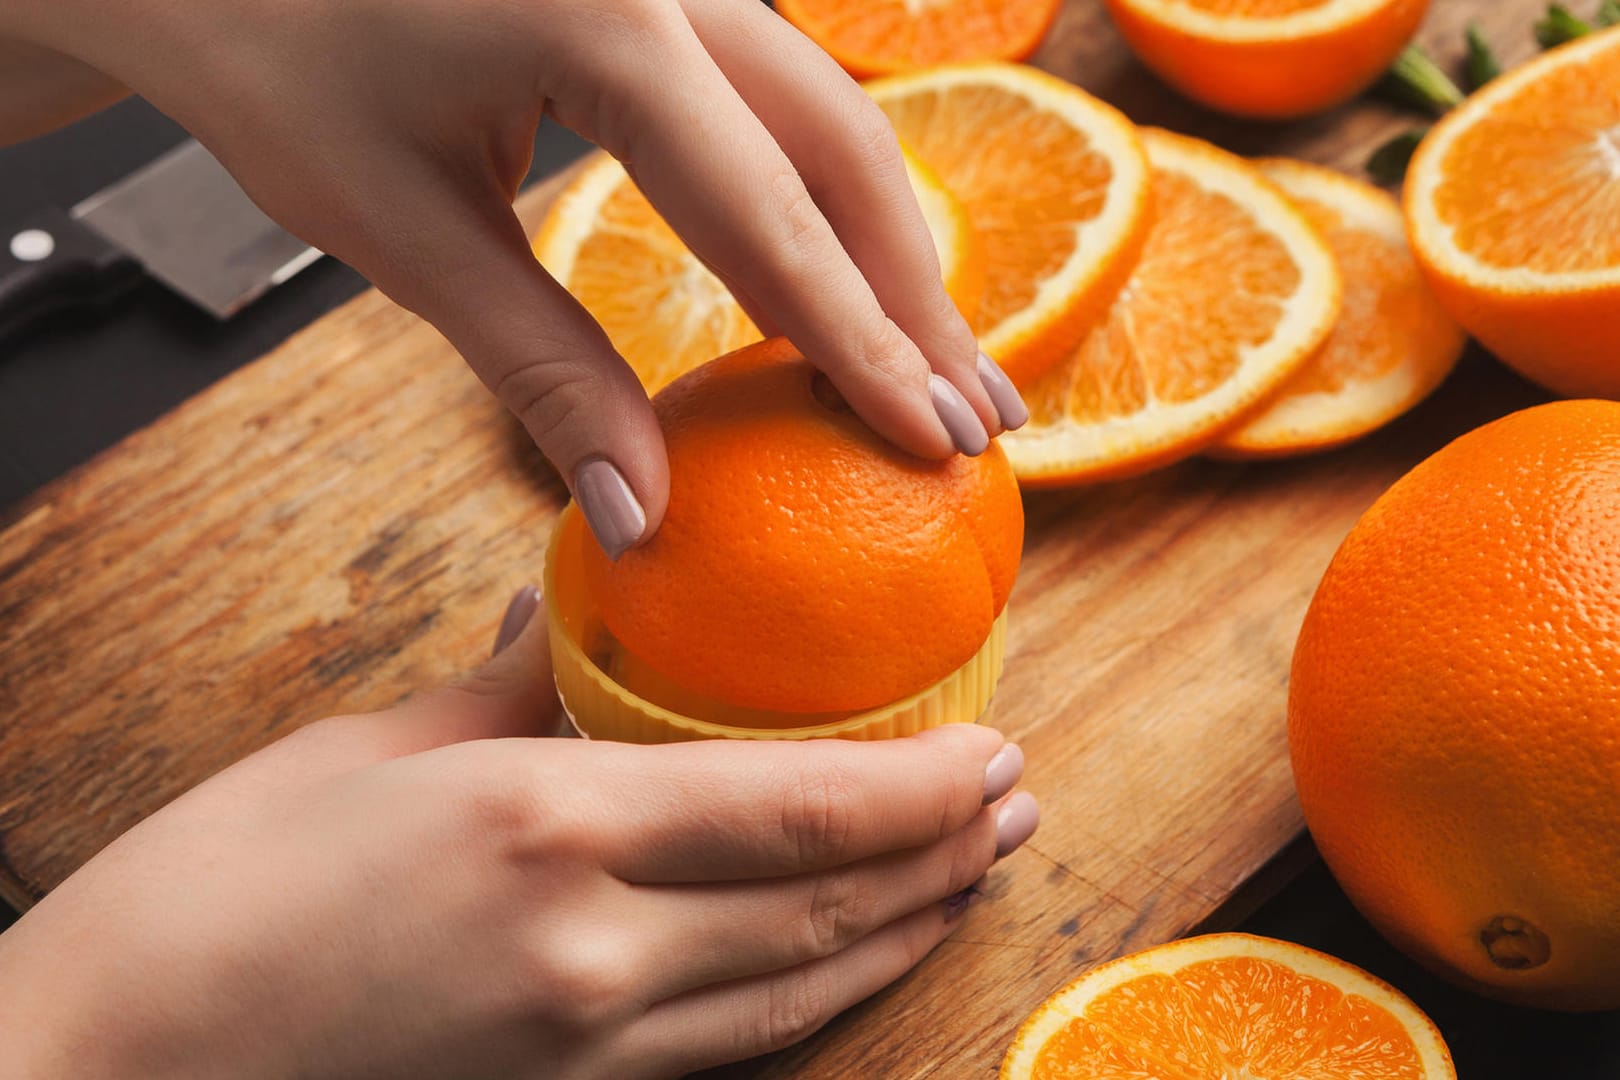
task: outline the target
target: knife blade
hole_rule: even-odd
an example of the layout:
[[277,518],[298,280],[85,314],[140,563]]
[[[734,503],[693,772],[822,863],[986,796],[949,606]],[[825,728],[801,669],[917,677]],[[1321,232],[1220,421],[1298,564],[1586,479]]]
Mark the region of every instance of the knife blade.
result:
[[67,210],[46,207],[0,230],[0,335],[20,329],[43,315],[63,308],[108,304],[147,274],[222,321],[321,257],[321,252],[286,232],[262,213],[212,155],[193,139],[188,141]]

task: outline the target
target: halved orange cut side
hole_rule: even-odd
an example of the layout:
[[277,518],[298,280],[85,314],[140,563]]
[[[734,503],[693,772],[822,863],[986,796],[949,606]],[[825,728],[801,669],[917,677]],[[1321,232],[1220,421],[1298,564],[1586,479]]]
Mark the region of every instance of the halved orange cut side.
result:
[[1021,387],[1060,361],[1101,317],[1135,262],[1147,234],[1149,179],[1147,160],[1135,128],[1121,113],[1061,79],[1024,65],[987,63],[945,67],[873,81],[866,88],[893,123],[901,142],[934,171],[966,211],[983,246],[987,283],[975,317],[970,319],[983,347]]
[[1362,970],[1304,946],[1241,934],[1215,934],[1176,941],[1096,967],[1043,1003],[1022,1025],[1000,1068],[1004,1080],[1456,1080],[1450,1054],[1434,1024],[1405,996]]
[[1023,60],[1035,50],[1061,8],[1061,0],[776,0],[774,9],[825,50],[849,72],[859,78],[909,71],[946,64],[982,60]]
[[1140,260],[1105,318],[1056,369],[1023,389],[1033,417],[1027,425],[1000,438],[1021,482],[1036,486],[1055,486],[1117,477],[1159,466],[1206,448],[1299,369],[1326,339],[1340,312],[1342,284],[1332,253],[1302,214],[1250,164],[1201,140],[1150,129],[1142,133],[1153,166],[1154,225]]
[[1454,367],[1466,343],[1466,335],[1432,295],[1409,250],[1399,204],[1383,190],[1324,167],[1284,158],[1255,162],[1265,176],[1280,187],[1325,238],[1337,259],[1344,283],[1343,311],[1328,341],[1283,386],[1259,414],[1222,438],[1215,451],[1226,458],[1283,456],[1327,449],[1360,437],[1403,414],[1438,387]]
[[1407,175],[1405,209],[1412,249],[1438,297],[1455,318],[1497,356],[1533,380],[1569,396],[1620,397],[1620,28],[1603,31],[1553,50],[1491,82],[1446,116],[1422,142]]
[[[712,358],[759,340],[763,336],[722,282],[693,253],[639,191],[619,162],[600,150],[589,156],[550,208],[532,243],[537,258],[603,327],[614,347],[630,364],[650,394]],[[966,212],[929,168],[907,152],[906,169],[938,253],[945,289],[966,317],[971,318],[985,283],[984,255]]]

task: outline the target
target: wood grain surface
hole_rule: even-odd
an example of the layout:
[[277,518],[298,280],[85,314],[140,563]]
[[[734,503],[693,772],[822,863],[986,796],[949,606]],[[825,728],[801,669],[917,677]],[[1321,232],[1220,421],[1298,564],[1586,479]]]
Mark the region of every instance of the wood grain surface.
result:
[[[534,449],[434,331],[371,292],[10,512],[0,528],[0,893],[17,906],[35,901],[129,825],[223,766],[311,719],[384,705],[480,661],[510,592],[538,577],[548,532],[567,493]],[[1542,397],[1475,353],[1436,397],[1405,420],[1348,450],[1309,460],[1253,467],[1196,461],[1130,482],[1028,498],[1028,545],[1012,608],[1007,671],[989,720],[1024,746],[1045,819],[1034,841],[991,874],[988,899],[919,970],[799,1047],[716,1075],[835,1077],[989,1076],[1021,1017],[1086,965],[1202,926],[1302,830],[1286,760],[1283,713],[1289,654],[1307,599],[1334,549],[1359,514],[1400,473],[1462,431]],[[1036,61],[1124,108],[1136,120],[1202,134],[1243,153],[1289,153],[1350,169],[1409,118],[1370,103],[1285,127],[1222,121],[1179,100],[1130,59],[1094,0],[1073,0]],[[1459,55],[1463,22],[1478,18],[1510,61],[1526,55],[1536,2],[1440,0],[1424,31],[1446,61]],[[524,195],[531,219],[554,185]]]

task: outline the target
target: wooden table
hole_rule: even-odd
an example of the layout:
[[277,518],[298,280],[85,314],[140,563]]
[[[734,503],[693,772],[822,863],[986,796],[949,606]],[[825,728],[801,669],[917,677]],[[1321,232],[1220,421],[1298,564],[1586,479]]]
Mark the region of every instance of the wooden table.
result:
[[[537,576],[541,550],[564,493],[517,426],[496,408],[435,334],[373,294],[362,298],[19,507],[0,523],[0,893],[21,906],[37,898],[135,820],[230,761],[319,715],[380,705],[477,661],[510,590]],[[1025,746],[1047,819],[1035,841],[992,876],[989,902],[917,972],[799,1048],[733,1071],[759,1076],[955,1076],[990,1069],[1020,1017],[1085,964],[1235,916],[1293,865],[1285,855],[1270,879],[1253,879],[1301,831],[1285,759],[1281,717],[1288,656],[1304,603],[1339,538],[1381,488],[1457,432],[1540,398],[1476,356],[1414,416],[1352,449],[1317,460],[1249,467],[1196,462],[1131,482],[1028,499],[1029,542],[1014,605],[1008,670],[991,719]],[[1203,134],[1242,152],[1292,153],[1352,169],[1401,119],[1370,104],[1284,128],[1223,122],[1180,102],[1128,59],[1094,3],[1071,2],[1037,61],[1125,108],[1135,119]],[[1533,3],[1441,2],[1426,33],[1454,56],[1465,17],[1479,17],[1512,60],[1526,52]],[[550,188],[524,197],[532,215]]]

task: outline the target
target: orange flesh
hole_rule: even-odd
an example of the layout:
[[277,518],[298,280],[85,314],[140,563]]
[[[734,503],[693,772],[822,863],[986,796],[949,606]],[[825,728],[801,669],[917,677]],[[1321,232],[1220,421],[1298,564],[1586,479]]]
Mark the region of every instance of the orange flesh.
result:
[[1157,214],[1140,262],[1103,325],[1087,336],[1074,357],[1024,390],[1036,423],[1049,424],[1068,416],[1084,424],[1137,413],[1154,401],[1174,403],[1198,398],[1231,377],[1242,361],[1241,350],[1269,341],[1300,281],[1299,271],[1284,245],[1256,223],[1248,211],[1223,195],[1206,190],[1184,174],[1155,169],[1152,185]]
[[[727,293],[720,281],[711,275],[631,183],[618,185],[601,209],[601,225],[581,244],[569,288],[608,330],[611,343],[631,365],[649,393],[655,393],[675,377],[717,355],[761,338],[760,332]],[[692,291],[708,284],[714,291],[712,304],[695,300]]]
[[1418,268],[1404,245],[1350,224],[1333,208],[1289,190],[1289,197],[1328,242],[1339,263],[1345,285],[1341,317],[1326,344],[1279,392],[1279,397],[1314,392],[1336,392],[1355,382],[1369,381],[1395,369],[1409,357],[1449,356],[1457,331],[1429,293]]
[[995,86],[959,86],[881,103],[902,141],[947,181],[979,234],[987,264],[987,279],[973,327],[980,332],[1029,307],[1040,283],[1061,268],[1075,252],[1078,226],[1096,218],[1102,211],[1113,169],[1106,157],[1091,148],[1083,133],[1051,113],[1032,107],[1027,99]]
[[1448,149],[1441,166],[1444,176],[1435,193],[1434,206],[1441,220],[1454,228],[1456,246],[1490,266],[1552,273],[1620,267],[1620,49],[1607,49],[1582,62],[1563,65],[1532,81],[1461,133]]
[[1421,1055],[1399,1018],[1373,1002],[1269,960],[1252,957],[1230,957],[1191,964],[1171,974],[1145,974],[1104,992],[1088,1004],[1083,1017],[1071,1021],[1046,1042],[1032,1070],[1032,1080],[1415,1080],[1424,1075]]
[[1038,41],[1052,17],[1052,4],[1019,0],[795,0],[779,8],[836,57],[874,68],[918,68],[975,59],[1020,58]]
[[1254,18],[1276,18],[1326,6],[1334,0],[1181,0],[1188,7],[1218,15]]

